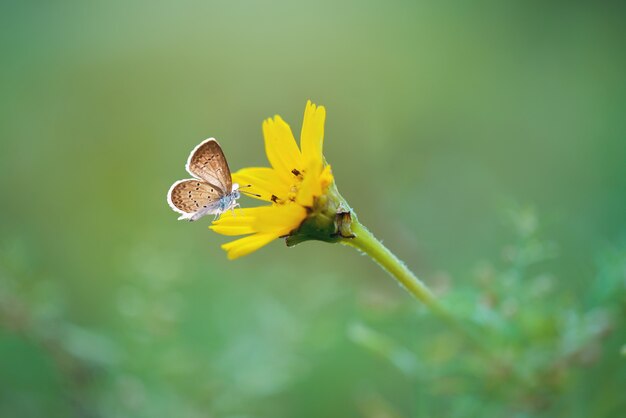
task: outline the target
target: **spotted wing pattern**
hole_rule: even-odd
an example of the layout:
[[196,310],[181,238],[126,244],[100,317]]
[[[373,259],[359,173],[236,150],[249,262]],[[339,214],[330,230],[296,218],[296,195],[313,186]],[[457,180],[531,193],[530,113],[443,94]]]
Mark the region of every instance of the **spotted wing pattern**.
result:
[[194,220],[209,213],[214,213],[216,208],[216,204],[223,195],[222,190],[217,187],[202,180],[194,179],[185,179],[177,182],[172,185],[168,194],[168,202],[173,210],[183,215],[178,219],[189,219]]
[[220,188],[222,192],[222,195],[231,193],[232,189],[232,180],[230,171],[225,157],[218,142],[213,138],[209,138],[197,146],[191,153],[188,160],[186,168],[190,174]]

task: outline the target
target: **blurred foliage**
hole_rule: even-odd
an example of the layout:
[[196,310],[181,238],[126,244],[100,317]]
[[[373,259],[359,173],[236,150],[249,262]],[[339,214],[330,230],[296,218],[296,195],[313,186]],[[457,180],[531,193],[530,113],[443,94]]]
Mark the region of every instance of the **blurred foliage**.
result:
[[[415,406],[421,416],[574,416],[587,417],[619,416],[626,404],[619,388],[626,382],[620,350],[624,343],[626,310],[626,253],[623,248],[607,250],[598,262],[598,271],[586,290],[577,291],[545,269],[549,260],[558,260],[554,244],[542,238],[538,232],[537,220],[532,210],[511,211],[513,224],[517,231],[511,244],[504,246],[500,260],[485,261],[477,265],[471,281],[464,287],[451,286],[449,279],[441,279],[446,301],[457,317],[465,318],[475,334],[490,353],[472,351],[446,328],[435,328],[431,317],[414,319],[412,328],[430,328],[427,338],[416,341],[401,334],[392,339],[360,323],[351,334],[354,341],[386,358],[409,377],[413,386],[423,388],[424,399]],[[383,330],[392,326],[377,318],[376,329]]]
[[[184,288],[174,262],[142,250],[135,255],[134,284],[119,288],[107,320],[118,325],[107,329],[89,329],[71,322],[64,308],[62,291],[54,279],[39,280],[26,253],[18,247],[3,248],[0,293],[2,392],[2,415],[18,412],[30,416],[283,416],[358,415],[371,417],[440,416],[533,416],[604,417],[619,416],[626,406],[622,389],[626,383],[623,371],[626,317],[626,246],[604,249],[596,261],[596,273],[582,292],[550,273],[547,266],[559,258],[556,244],[543,238],[533,209],[509,210],[511,238],[499,257],[477,263],[474,274],[462,286],[443,274],[432,283],[454,315],[464,321],[487,349],[478,352],[466,339],[411,300],[399,302],[397,296],[368,289],[356,293],[333,287],[339,282],[322,277],[294,295],[289,291],[273,295],[263,291],[253,296],[231,285],[218,296],[181,296],[176,289]],[[243,313],[239,319],[226,317],[233,304]],[[217,318],[208,331],[203,324],[206,318]],[[185,306],[198,306],[182,320]],[[304,408],[314,394],[317,407]]]
[[[486,2],[471,3],[407,1],[231,2],[77,2],[1,2],[0,37],[2,94],[0,98],[0,259],[0,416],[55,417],[430,417],[501,416],[524,417],[618,417],[626,410],[626,216],[626,144],[625,9],[618,3],[560,2]],[[325,151],[341,190],[365,224],[425,280],[488,351],[475,350],[467,340],[415,302],[374,264],[347,248],[311,242],[288,250],[279,241],[237,262],[228,262],[218,245],[226,240],[206,230],[207,222],[179,223],[164,201],[170,183],[182,177],[185,158],[194,145],[210,135],[219,138],[233,169],[265,164],[260,121],[278,112],[298,133],[304,104],[308,98],[328,108]]]

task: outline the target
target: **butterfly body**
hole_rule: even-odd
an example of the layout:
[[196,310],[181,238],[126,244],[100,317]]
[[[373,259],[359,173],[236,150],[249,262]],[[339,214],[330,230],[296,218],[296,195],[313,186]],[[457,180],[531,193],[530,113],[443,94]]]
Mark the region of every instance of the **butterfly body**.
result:
[[237,200],[240,196],[238,184],[233,184],[229,168],[220,146],[214,138],[209,138],[201,143],[191,152],[186,165],[186,169],[195,178],[179,180],[172,185],[167,196],[168,203],[173,210],[181,214],[179,220],[186,219],[190,221],[194,221],[208,214],[219,215],[238,206]]

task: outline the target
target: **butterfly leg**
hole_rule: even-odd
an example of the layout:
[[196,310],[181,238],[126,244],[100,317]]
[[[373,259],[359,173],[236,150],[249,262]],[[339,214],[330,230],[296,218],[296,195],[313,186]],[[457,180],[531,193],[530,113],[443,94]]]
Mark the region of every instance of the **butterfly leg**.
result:
[[232,215],[235,216],[236,216],[235,208],[238,207],[240,207],[240,205],[238,202],[234,204],[231,209],[232,211]]

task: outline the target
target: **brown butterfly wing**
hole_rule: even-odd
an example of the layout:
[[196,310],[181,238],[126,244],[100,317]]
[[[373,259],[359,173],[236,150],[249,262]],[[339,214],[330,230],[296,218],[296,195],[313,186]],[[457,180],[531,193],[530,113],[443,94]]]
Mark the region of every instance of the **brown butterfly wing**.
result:
[[174,211],[182,214],[181,219],[190,219],[194,220],[206,214],[213,213],[219,200],[223,194],[220,189],[202,180],[194,179],[187,179],[178,181],[172,185],[168,194],[168,202]]
[[218,187],[225,194],[230,194],[232,190],[232,177],[226,159],[218,142],[213,138],[209,138],[197,146],[191,153],[188,160],[186,168],[190,174],[207,182]]

